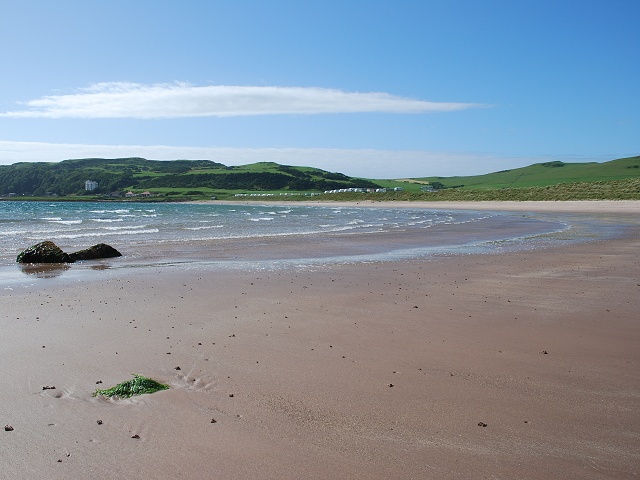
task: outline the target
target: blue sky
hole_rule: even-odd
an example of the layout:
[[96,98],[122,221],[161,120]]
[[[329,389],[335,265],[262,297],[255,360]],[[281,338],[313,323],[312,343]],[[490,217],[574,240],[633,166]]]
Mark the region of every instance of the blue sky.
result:
[[0,19],[0,165],[24,161],[57,161],[69,158],[139,156],[152,159],[209,159],[231,165],[264,161],[313,166],[357,176],[383,178],[478,174],[550,160],[599,161],[640,154],[640,2],[636,0],[578,1],[335,0],[138,1],[27,0],[20,2],[3,1]]

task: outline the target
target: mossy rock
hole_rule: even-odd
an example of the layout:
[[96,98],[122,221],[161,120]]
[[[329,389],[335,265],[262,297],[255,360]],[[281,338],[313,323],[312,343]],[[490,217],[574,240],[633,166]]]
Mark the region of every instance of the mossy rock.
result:
[[72,263],[73,261],[68,254],[64,252],[54,243],[50,241],[44,241],[28,248],[21,252],[17,257],[16,262],[21,263]]
[[102,390],[98,389],[94,392],[93,396],[98,396],[100,395],[110,397],[129,398],[136,395],[149,394],[159,391],[171,388],[166,384],[162,384],[152,379],[137,374],[133,374],[134,378],[130,380],[121,383],[111,388]]

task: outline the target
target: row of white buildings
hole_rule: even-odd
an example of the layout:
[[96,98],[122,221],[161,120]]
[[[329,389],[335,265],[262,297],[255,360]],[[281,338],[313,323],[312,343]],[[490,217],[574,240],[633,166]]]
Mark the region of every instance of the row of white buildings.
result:
[[372,189],[374,188],[351,188],[331,190],[324,191],[325,194],[346,193],[385,193],[390,190],[393,191],[401,191],[404,189],[400,187],[396,187],[392,189],[382,188]]

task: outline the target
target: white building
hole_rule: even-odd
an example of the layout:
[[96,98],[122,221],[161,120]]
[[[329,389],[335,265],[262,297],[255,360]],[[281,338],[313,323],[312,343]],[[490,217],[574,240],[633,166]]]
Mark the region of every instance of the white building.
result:
[[85,190],[88,191],[92,191],[98,188],[98,182],[90,180],[87,180],[85,183]]

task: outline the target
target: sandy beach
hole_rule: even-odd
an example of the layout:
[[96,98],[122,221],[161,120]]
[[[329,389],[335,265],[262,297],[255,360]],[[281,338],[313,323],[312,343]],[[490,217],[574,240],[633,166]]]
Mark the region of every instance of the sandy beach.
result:
[[[151,267],[112,272],[97,269],[76,282],[64,281],[64,275],[0,291],[1,378],[0,423],[13,429],[0,431],[0,478],[29,479],[185,478],[302,479],[636,478],[640,473],[640,230],[632,227],[623,238],[499,255],[456,255],[418,260],[321,266],[307,270],[292,268],[270,271],[225,271],[203,268]],[[547,202],[535,205],[485,205],[492,210],[515,208],[538,211],[638,214],[640,202]],[[170,385],[171,389],[122,401],[91,396],[93,392],[131,378],[130,374],[141,374]],[[454,208],[438,202],[437,208]]]

